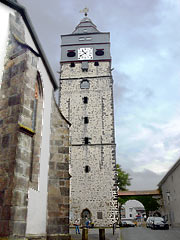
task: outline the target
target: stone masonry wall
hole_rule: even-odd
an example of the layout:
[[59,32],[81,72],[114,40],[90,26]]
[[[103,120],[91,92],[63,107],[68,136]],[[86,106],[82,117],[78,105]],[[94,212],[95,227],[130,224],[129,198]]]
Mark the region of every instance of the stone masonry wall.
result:
[[32,60],[35,59],[37,63],[36,56],[27,49],[22,47],[15,38],[15,36],[22,41],[24,41],[24,34],[23,25],[20,20],[20,16],[18,14],[15,16],[10,15],[10,25],[9,40],[6,57],[3,77],[0,92],[0,155],[0,232],[0,236],[25,236],[27,207],[29,182],[30,178],[30,170],[32,158],[32,141],[35,133],[32,129],[33,104],[35,92],[35,87],[37,72],[36,66]]
[[69,125],[62,115],[58,107],[55,102],[54,97],[52,101],[51,125],[50,148],[49,176],[48,185],[48,209],[47,230],[48,238],[53,238],[54,234],[56,234],[56,238],[60,239],[70,239],[69,232],[69,187],[70,183],[69,166]]
[[[117,217],[117,192],[115,172],[116,168],[115,143],[114,132],[114,119],[113,96],[113,80],[111,74],[111,63],[105,61],[103,62],[99,62],[99,66],[95,66],[93,62],[88,62],[88,71],[82,71],[81,66],[81,62],[75,63],[75,67],[70,67],[70,63],[62,63],[61,68],[60,93],[60,107],[66,118],[70,121],[72,125],[70,129],[70,162],[71,186],[70,213],[72,224],[76,218],[82,219],[83,211],[87,209],[90,213],[91,219],[95,224],[97,226],[108,226],[115,222]],[[89,82],[89,88],[81,88],[81,82],[86,78]],[[88,97],[88,103],[83,102],[84,97]],[[88,123],[83,122],[85,117],[88,117]],[[85,137],[88,137],[88,144],[85,144]]]

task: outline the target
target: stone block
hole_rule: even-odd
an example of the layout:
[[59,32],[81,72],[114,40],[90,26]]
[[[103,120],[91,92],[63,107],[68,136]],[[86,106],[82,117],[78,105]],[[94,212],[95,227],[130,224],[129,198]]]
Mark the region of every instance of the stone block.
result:
[[10,206],[4,205],[2,209],[1,219],[4,220],[9,220],[11,216],[11,211]]
[[12,201],[12,190],[11,189],[7,189],[5,190],[4,201],[4,205],[11,205]]
[[26,230],[26,224],[25,222],[17,221],[11,221],[12,228],[12,232],[13,234],[11,235],[18,236],[25,236]]
[[21,100],[20,95],[19,94],[9,97],[8,104],[8,106],[11,106],[20,104]]
[[14,179],[15,189],[18,190],[23,190],[27,191],[28,187],[29,179],[28,178],[16,176]]
[[66,154],[69,153],[69,147],[59,147],[58,150],[59,154],[60,153]]
[[60,190],[62,196],[69,196],[69,188],[65,187],[61,187]]
[[0,190],[0,206],[4,205],[3,204],[4,197],[5,191],[1,191],[1,188]]
[[49,196],[54,195],[58,197],[60,194],[59,188],[53,186],[49,186],[48,189],[48,194],[51,195]]
[[13,191],[12,198],[12,205],[21,205],[23,200],[22,200],[24,195],[23,194],[22,192],[18,191]]
[[9,236],[10,233],[9,222],[8,220],[0,220],[0,237],[5,237]]
[[55,168],[55,162],[49,162],[49,168],[50,170],[54,170]]
[[4,177],[0,177],[0,190],[4,190],[7,186],[7,182],[8,178],[6,177],[2,178]]
[[58,171],[59,170],[69,170],[69,163],[57,163],[56,167]]
[[27,209],[26,207],[22,207],[14,206],[15,207],[11,207],[11,220],[20,221],[24,221],[24,222],[26,221],[27,213]]
[[63,142],[62,140],[55,140],[55,143],[54,144],[58,146],[60,146],[64,143]]
[[10,134],[7,134],[3,136],[2,139],[2,148],[7,148],[9,146],[10,138]]
[[[48,222],[47,229],[47,233],[48,235],[51,234],[56,234],[57,236],[58,233],[62,233],[62,227],[59,225],[53,225],[49,224],[49,220]],[[48,236],[47,237],[48,240]]]
[[65,186],[65,181],[64,180],[60,180],[59,183],[60,186]]

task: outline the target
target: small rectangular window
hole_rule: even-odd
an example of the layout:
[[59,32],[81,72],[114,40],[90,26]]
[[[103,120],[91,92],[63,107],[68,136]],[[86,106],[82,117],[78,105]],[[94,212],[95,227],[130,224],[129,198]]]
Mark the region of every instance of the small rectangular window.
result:
[[102,212],[97,212],[97,219],[103,219]]
[[99,66],[99,62],[95,61],[97,62],[94,62],[94,66]]
[[88,102],[88,97],[84,97],[83,100],[84,104],[87,104]]
[[89,138],[87,137],[84,138],[84,143],[87,144],[89,144]]
[[84,124],[88,124],[89,122],[89,121],[88,117],[84,117]]

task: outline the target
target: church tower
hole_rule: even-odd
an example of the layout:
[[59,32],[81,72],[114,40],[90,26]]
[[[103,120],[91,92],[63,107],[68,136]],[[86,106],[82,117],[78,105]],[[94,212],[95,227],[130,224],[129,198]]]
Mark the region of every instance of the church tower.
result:
[[70,216],[72,223],[77,217],[84,223],[86,218],[94,222],[95,226],[108,226],[115,222],[117,217],[117,198],[116,175],[116,162],[115,149],[114,124],[113,91],[113,81],[111,71],[110,40],[110,32],[100,32],[87,16],[87,9],[85,9],[85,16],[77,26],[72,34],[62,35],[61,49],[60,90],[60,107],[64,115],[72,125],[70,129],[70,171],[71,177],[70,204]]

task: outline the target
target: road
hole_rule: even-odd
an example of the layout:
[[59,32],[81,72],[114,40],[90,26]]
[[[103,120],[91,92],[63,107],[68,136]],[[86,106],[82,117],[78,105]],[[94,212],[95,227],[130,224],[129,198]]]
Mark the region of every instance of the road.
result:
[[144,227],[136,227],[134,228],[125,228],[121,229],[121,240],[180,240],[180,229],[159,230],[152,230],[148,228],[148,229]]

